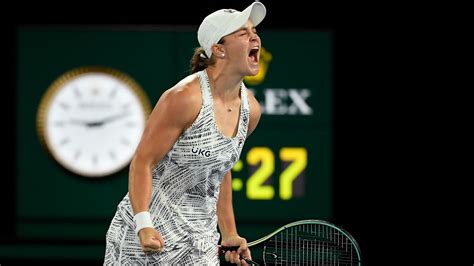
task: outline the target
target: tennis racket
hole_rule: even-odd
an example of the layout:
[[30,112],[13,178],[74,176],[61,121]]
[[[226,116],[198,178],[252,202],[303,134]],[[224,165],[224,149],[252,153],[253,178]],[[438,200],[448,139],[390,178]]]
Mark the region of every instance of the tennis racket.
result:
[[[361,266],[361,254],[359,246],[353,237],[345,230],[335,225],[323,220],[301,220],[286,225],[280,228],[268,235],[252,242],[248,243],[248,247],[259,246],[263,247],[262,257],[264,265],[357,265]],[[225,254],[226,251],[233,250],[237,250],[238,247],[228,247],[220,246],[219,254]],[[257,265],[259,264],[246,258],[240,257],[252,265]]]

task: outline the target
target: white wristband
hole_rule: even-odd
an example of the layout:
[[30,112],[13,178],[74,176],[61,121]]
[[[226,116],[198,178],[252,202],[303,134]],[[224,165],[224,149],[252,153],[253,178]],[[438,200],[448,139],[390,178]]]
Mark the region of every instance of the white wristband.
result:
[[154,228],[150,214],[148,211],[144,211],[139,213],[138,213],[135,215],[133,219],[134,219],[136,227],[135,228],[135,232],[138,236],[139,231],[144,228],[149,227]]

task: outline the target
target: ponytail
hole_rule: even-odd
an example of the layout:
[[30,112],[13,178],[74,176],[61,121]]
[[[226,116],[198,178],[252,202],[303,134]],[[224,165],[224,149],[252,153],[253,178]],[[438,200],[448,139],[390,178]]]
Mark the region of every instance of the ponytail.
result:
[[210,65],[214,64],[214,60],[208,58],[203,48],[199,47],[195,48],[194,53],[191,59],[190,64],[191,73],[195,73],[202,70],[206,69]]

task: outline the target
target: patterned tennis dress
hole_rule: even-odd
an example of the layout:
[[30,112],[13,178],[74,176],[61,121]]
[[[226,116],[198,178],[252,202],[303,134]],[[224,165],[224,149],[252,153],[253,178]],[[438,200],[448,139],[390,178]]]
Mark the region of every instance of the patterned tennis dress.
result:
[[232,168],[239,158],[247,133],[249,118],[249,106],[247,96],[247,89],[241,83],[241,96],[240,115],[237,133],[235,137],[226,137],[218,130],[214,116],[213,101],[207,74],[204,70],[196,73],[199,79],[203,103],[199,115],[191,126],[181,135],[172,148],[162,160],[158,162],[152,173],[153,189],[149,208],[155,229],[160,232],[165,242],[165,248],[160,252],[145,255],[141,247],[138,236],[134,232],[133,213],[128,193],[118,205],[117,210],[106,235],[106,248],[104,264],[109,265],[219,265],[218,248],[218,243],[220,236],[217,230],[217,214],[216,210],[219,190],[224,174]]

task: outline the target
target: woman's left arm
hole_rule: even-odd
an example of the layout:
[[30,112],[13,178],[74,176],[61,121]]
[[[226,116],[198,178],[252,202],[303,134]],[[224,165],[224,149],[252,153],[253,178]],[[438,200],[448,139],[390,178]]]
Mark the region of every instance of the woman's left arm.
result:
[[[248,248],[246,239],[239,236],[237,232],[233,208],[232,201],[232,182],[231,169],[225,175],[220,187],[219,198],[217,204],[217,209],[218,223],[222,238],[221,245],[224,246],[239,246],[237,253],[234,251],[228,251],[225,255],[226,261],[239,264],[248,265],[244,260],[239,260],[239,253],[243,257],[251,259],[251,254]],[[248,136],[254,131],[257,126],[260,119],[261,113],[260,105],[251,91],[248,91],[248,97],[250,108],[250,118],[247,135]]]
[[237,232],[232,202],[232,182],[231,171],[229,170],[225,175],[220,187],[219,197],[217,204],[217,209],[218,223],[222,238],[221,245],[224,246],[239,246],[238,251],[230,251],[226,252],[225,257],[226,261],[240,265],[247,265],[244,260],[239,260],[239,253],[243,257],[251,259],[250,251],[248,248],[246,239],[239,236]]
[[217,212],[219,228],[223,239],[227,238],[234,235],[238,235],[235,222],[234,214],[232,202],[232,192],[231,181],[232,183],[231,171],[228,171],[225,175],[220,187],[220,192],[217,204]]

